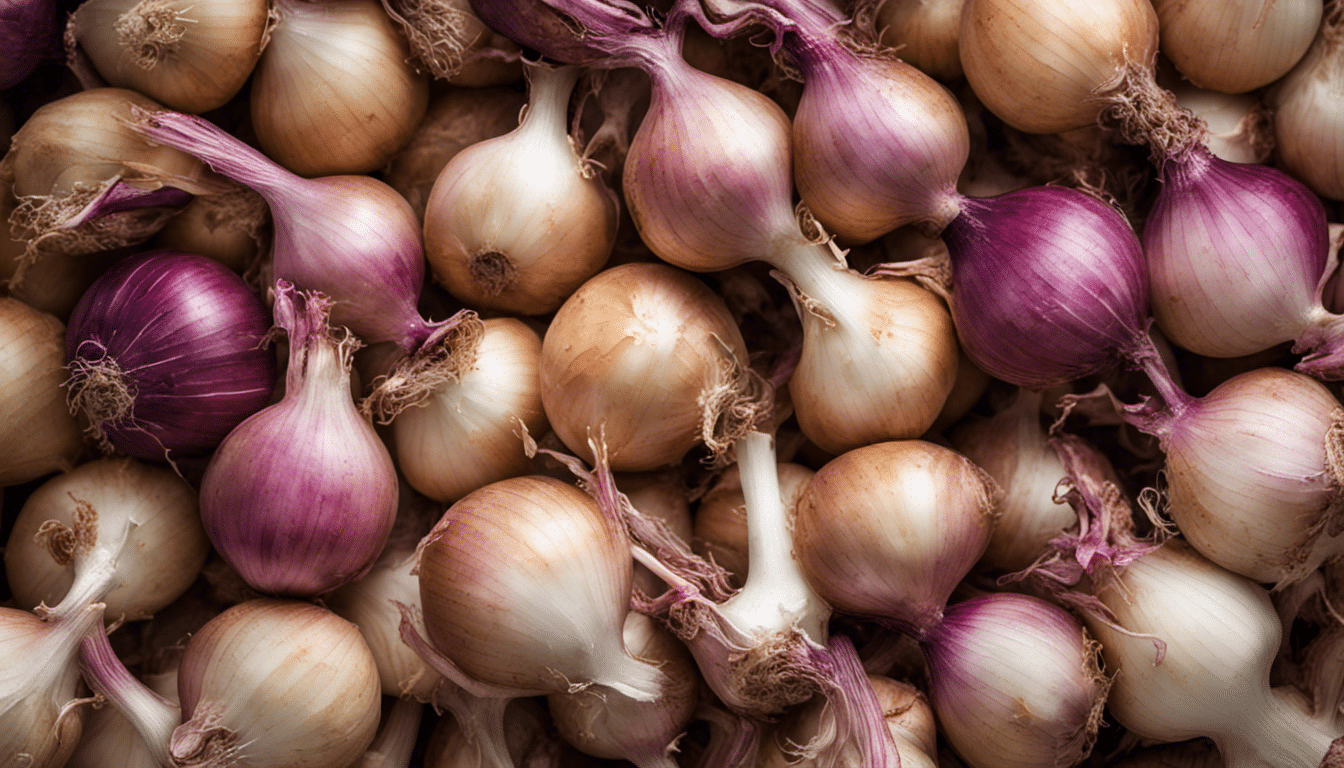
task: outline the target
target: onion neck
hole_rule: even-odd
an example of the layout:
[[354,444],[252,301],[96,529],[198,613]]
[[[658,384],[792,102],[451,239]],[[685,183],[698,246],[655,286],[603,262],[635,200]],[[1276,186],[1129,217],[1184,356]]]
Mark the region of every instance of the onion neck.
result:
[[174,730],[181,722],[181,708],[160,696],[131,675],[111,647],[105,632],[100,625],[84,637],[80,646],[80,663],[84,678],[92,690],[110,700],[135,728],[158,763],[165,766],[175,765],[168,748]]
[[364,759],[359,765],[371,764],[383,768],[405,768],[410,765],[419,732],[424,709],[424,704],[409,698],[398,698],[393,703],[384,720],[373,743],[369,746]]
[[863,278],[851,270],[834,255],[827,244],[809,242],[798,237],[791,238],[774,254],[765,260],[785,274],[807,301],[809,310],[820,309],[837,325],[854,324],[852,313],[857,311],[861,298],[859,291],[863,286]]
[[1266,695],[1267,705],[1242,724],[1215,738],[1226,768],[1318,768],[1334,740],[1339,737],[1341,729],[1328,729],[1276,695]]
[[1125,351],[1126,358],[1134,365],[1143,370],[1166,406],[1165,412],[1154,416],[1154,423],[1148,426],[1135,424],[1141,429],[1149,434],[1153,434],[1161,438],[1170,431],[1171,424],[1179,420],[1196,400],[1181,389],[1162,360],[1159,352],[1146,332],[1140,331],[1130,349]]
[[807,582],[793,554],[792,527],[781,496],[773,437],[759,432],[750,432],[736,443],[740,479],[746,507],[748,531],[748,577],[742,590],[720,606],[721,612],[738,630],[750,635],[762,630],[771,632],[782,630],[781,619],[795,623],[818,645],[825,645],[830,609]]
[[[135,524],[128,518],[111,544],[97,543],[85,550],[75,553],[73,560],[74,579],[71,586],[56,607],[36,612],[49,621],[58,622],[66,620],[72,616],[81,615],[86,606],[99,602],[117,585],[117,562],[126,545],[131,530]],[[94,535],[101,533],[95,527]],[[105,536],[108,531],[101,531]]]
[[530,93],[528,105],[519,128],[520,133],[527,132],[540,137],[563,137],[568,135],[568,107],[574,87],[582,70],[575,66],[553,67],[542,64],[527,66]]
[[1344,377],[1344,315],[1332,314],[1318,302],[1311,308],[1305,328],[1294,342],[1293,353],[1306,355],[1294,368],[1300,372],[1325,380],[1337,380]]

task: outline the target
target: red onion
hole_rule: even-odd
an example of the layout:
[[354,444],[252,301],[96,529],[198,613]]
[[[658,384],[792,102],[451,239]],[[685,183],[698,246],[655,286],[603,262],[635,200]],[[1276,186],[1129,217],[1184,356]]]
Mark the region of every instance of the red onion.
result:
[[200,255],[174,251],[156,251],[120,261],[94,283],[74,309],[66,336],[69,400],[87,417],[93,432],[123,452],[148,461],[210,451],[243,420],[267,404],[273,388],[275,375],[274,354],[260,345],[270,325],[264,305],[242,279],[220,263]]
[[11,88],[26,78],[44,58],[55,58],[59,50],[56,19],[55,0],[3,0],[0,4],[0,51],[5,51],[0,56],[0,90]]
[[395,469],[386,448],[351,400],[349,384],[350,358],[356,341],[333,338],[327,322],[331,301],[317,292],[300,294],[285,281],[276,281],[275,322],[288,332],[290,356],[284,399],[247,419],[225,438],[208,465],[201,486],[201,515],[210,539],[225,560],[255,589],[278,594],[317,595],[348,583],[369,570],[387,542],[396,513],[398,495]]
[[1207,357],[1237,357],[1256,353],[1286,341],[1297,340],[1294,351],[1308,354],[1297,369],[1324,378],[1344,378],[1344,354],[1339,339],[1344,332],[1344,318],[1329,313],[1322,307],[1320,291],[1328,248],[1326,216],[1322,203],[1306,186],[1280,171],[1263,165],[1231,163],[1214,156],[1200,143],[1170,151],[1161,162],[1162,188],[1147,220],[1142,239],[1151,278],[1153,314],[1159,327],[1174,343]]
[[304,180],[203,119],[169,112],[150,114],[140,110],[136,129],[153,140],[193,154],[224,175],[259,192],[270,206],[275,230],[273,251],[274,275],[304,289],[324,292],[334,300],[332,323],[347,326],[367,343],[390,341],[409,352],[419,348],[434,335],[437,326],[423,320],[415,310],[424,277],[424,258],[417,218],[405,199],[385,184],[367,176],[332,176]]
[[1139,360],[1157,355],[1145,333],[1148,308],[1148,276],[1139,240],[1121,213],[1102,201],[1073,189],[1052,186],[1027,188],[989,198],[964,198],[961,215],[943,231],[953,267],[952,315],[964,350],[975,364],[993,376],[1027,388],[1043,388],[1094,373],[1124,359]]

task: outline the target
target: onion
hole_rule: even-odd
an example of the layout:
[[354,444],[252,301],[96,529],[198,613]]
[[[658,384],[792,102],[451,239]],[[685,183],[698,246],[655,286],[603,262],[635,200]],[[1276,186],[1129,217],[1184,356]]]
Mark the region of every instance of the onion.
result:
[[[85,721],[82,735],[68,764],[68,768],[104,768],[110,762],[122,768],[164,768],[157,754],[150,748],[131,722],[114,706],[106,706],[89,713]],[[175,704],[177,700],[178,675],[176,665],[170,671],[144,676],[145,685],[154,693]]]
[[963,75],[958,44],[961,13],[965,0],[886,0],[879,3],[875,17],[876,26],[883,44],[894,49],[899,56],[931,76],[943,81],[956,80]]
[[615,242],[617,222],[616,200],[593,168],[579,155],[567,127],[569,100],[580,73],[576,67],[552,69],[544,65],[529,65],[530,100],[520,126],[511,133],[470,146],[450,159],[435,183],[426,206],[424,235],[427,258],[439,283],[465,304],[476,309],[531,315],[549,314],[607,261]]
[[357,628],[324,608],[295,601],[253,600],[231,608],[205,625],[189,642],[179,673],[179,692],[184,722],[173,731],[168,747],[176,767],[225,768],[246,754],[248,765],[258,768],[327,768],[351,764],[362,755],[375,736],[380,710],[377,667]]
[[63,365],[65,326],[56,318],[33,309],[17,299],[0,296],[0,347],[4,360],[0,370],[0,467],[0,484],[11,485],[30,481],[57,470],[70,468],[85,448],[78,424],[68,410],[61,386],[66,377]]
[[309,596],[327,592],[368,572],[387,541],[395,518],[398,497],[395,469],[385,447],[350,399],[348,377],[355,340],[334,338],[328,324],[329,300],[317,293],[298,294],[291,285],[278,280],[275,303],[276,324],[288,333],[290,358],[284,399],[246,419],[227,436],[213,455],[201,483],[201,516],[213,545],[253,588],[266,592]]
[[543,343],[534,330],[515,318],[494,318],[483,321],[483,331],[467,362],[454,379],[441,382],[419,406],[405,409],[391,421],[397,464],[413,488],[435,500],[450,503],[491,482],[526,473],[531,465],[524,449],[525,434],[540,436],[547,431],[547,418],[542,406],[540,370]]
[[546,477],[530,476],[502,480],[481,488],[455,503],[420,544],[421,598],[429,641],[469,677],[492,686],[515,689],[522,695],[578,690],[600,683],[637,701],[655,701],[671,681],[653,665],[633,657],[622,641],[622,627],[628,608],[632,567],[625,531],[603,514],[591,498],[574,487]]
[[191,113],[206,112],[225,105],[242,87],[260,56],[268,19],[268,4],[263,0],[85,0],[71,17],[72,34],[107,83],[137,91],[173,109]]
[[1198,88],[1181,81],[1171,88],[1177,104],[1205,122],[1208,132],[1204,140],[1213,154],[1226,161],[1238,163],[1261,163],[1267,160],[1275,144],[1275,138],[1272,117],[1259,98],[1244,94],[1232,95]]
[[383,174],[383,179],[406,198],[422,222],[426,204],[434,184],[443,168],[458,152],[476,143],[506,134],[518,126],[520,111],[526,103],[526,97],[509,88],[449,88],[431,101],[426,116],[408,142],[390,161]]
[[174,472],[126,458],[106,458],[86,463],[45,483],[30,496],[15,520],[5,552],[5,572],[17,602],[27,608],[56,604],[69,593],[106,603],[106,612],[111,618],[146,619],[183,594],[200,573],[210,547],[200,524],[196,491]]
[[762,407],[759,382],[747,368],[746,344],[721,299],[701,282],[664,264],[626,264],[601,272],[578,289],[558,310],[543,339],[541,358],[541,399],[552,428],[565,445],[587,460],[593,459],[587,444],[590,431],[601,430],[613,469],[625,471],[648,470],[678,461],[701,440],[716,452],[722,452],[740,432],[749,427]]
[[1279,3],[1256,0],[1154,0],[1154,5],[1160,22],[1161,50],[1175,65],[1183,77],[1201,87],[1229,93],[1242,93],[1272,83],[1290,70],[1308,49],[1321,21],[1323,3],[1319,0]]
[[959,39],[960,58],[968,81],[983,104],[1012,127],[1031,133],[1056,133],[1095,124],[1106,102],[1096,97],[1131,67],[1151,67],[1158,50],[1158,18],[1149,0],[1106,0],[1084,6],[1069,0],[965,0]]
[[306,177],[361,173],[379,168],[407,141],[427,109],[428,97],[427,79],[411,69],[406,41],[376,0],[274,0],[274,12],[278,18],[255,72],[250,93],[252,123],[262,150],[291,171]]
[[943,620],[922,643],[928,660],[931,698],[945,737],[971,768],[1050,768],[1061,765],[1077,765],[1089,755],[1097,733],[1109,683],[1099,668],[1098,645],[1068,612],[1037,597],[1006,593],[985,595],[949,606]]
[[49,0],[7,0],[0,9],[0,49],[6,52],[0,56],[0,91],[12,88],[29,76],[43,59],[54,58],[58,48],[56,11],[55,4]]
[[9,220],[28,244],[24,259],[27,263],[45,253],[85,254],[142,242],[158,231],[173,213],[190,199],[189,195],[225,191],[200,161],[174,148],[154,145],[128,126],[133,108],[160,109],[157,103],[133,91],[116,88],[96,88],[49,102],[33,113],[16,134],[3,164],[13,170],[13,188],[18,204]]
[[961,215],[942,233],[950,254],[953,275],[952,316],[964,350],[975,364],[994,377],[1028,388],[1043,388],[1094,373],[1122,360],[1139,361],[1157,356],[1145,332],[1148,303],[1148,276],[1139,240],[1121,213],[1105,203],[1082,192],[1062,187],[1030,187],[991,198],[964,198]]
[[0,606],[0,751],[12,765],[39,768],[62,768],[78,744],[82,729],[82,705],[90,701],[79,698],[81,679],[77,658],[82,637],[102,624],[102,603],[61,605],[44,619],[25,611]]
[[396,768],[409,766],[414,753],[425,708],[422,703],[407,699],[397,699],[388,708],[373,742],[357,764],[357,768]]
[[1344,3],[1332,0],[1316,38],[1300,62],[1270,90],[1268,100],[1274,111],[1274,124],[1279,160],[1290,173],[1320,195],[1337,200],[1344,200],[1344,137],[1344,60]]
[[670,633],[645,616],[632,612],[626,615],[623,631],[623,643],[634,657],[659,666],[672,683],[664,688],[661,696],[655,702],[640,702],[617,692],[596,686],[573,693],[552,694],[547,697],[548,709],[561,736],[587,754],[607,759],[627,759],[641,768],[677,768],[672,755],[677,751],[676,744],[694,714],[699,697],[699,679],[692,660],[685,647]]
[[881,443],[849,451],[826,464],[810,481],[798,503],[792,539],[798,560],[812,587],[838,611],[876,618],[922,640],[940,624],[945,606],[953,590],[984,552],[995,524],[1000,491],[992,479],[963,456],[947,448],[916,440]]
[[154,140],[200,156],[225,175],[257,191],[269,204],[275,228],[273,274],[306,290],[323,291],[335,301],[333,324],[347,326],[369,344],[392,340],[406,353],[418,349],[442,327],[420,319],[416,307],[423,280],[424,260],[416,219],[405,200],[387,185],[368,176],[336,176],[307,180],[294,175],[203,119],[172,113],[137,113],[136,130]]
[[[1106,667],[1115,674],[1107,704],[1112,717],[1138,736],[1159,741],[1179,741],[1206,735],[1216,741],[1225,765],[1234,768],[1269,765],[1284,768],[1316,768],[1344,729],[1336,725],[1328,731],[1269,689],[1270,668],[1281,639],[1280,624],[1265,590],[1210,563],[1178,538],[1125,566],[1117,575],[1117,582],[1098,591],[1097,596],[1112,613],[1123,632],[1103,621],[1087,618],[1088,627],[1101,642]],[[1155,659],[1152,638],[1161,638],[1166,650]]]
[[274,355],[260,345],[270,325],[264,305],[242,279],[222,265],[203,256],[181,252],[157,251],[120,261],[91,286],[73,312],[66,336],[69,401],[88,420],[92,434],[106,445],[147,461],[209,452],[240,422],[267,404],[275,381]]
[[1062,498],[1056,498],[1056,488],[1067,472],[1056,450],[1048,441],[1041,424],[1042,394],[1036,391],[1019,389],[1012,404],[992,417],[965,421],[954,428],[949,436],[952,445],[995,480],[1005,493],[999,505],[1000,516],[981,560],[987,567],[1011,573],[1025,569],[1049,550],[1050,540],[1075,523],[1078,518]]

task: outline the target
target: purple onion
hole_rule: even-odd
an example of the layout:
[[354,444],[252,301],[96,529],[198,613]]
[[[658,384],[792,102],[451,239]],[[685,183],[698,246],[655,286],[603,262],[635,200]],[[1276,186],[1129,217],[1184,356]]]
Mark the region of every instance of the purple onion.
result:
[[951,257],[953,276],[952,316],[964,349],[975,364],[993,376],[1017,385],[1040,389],[1095,373],[1117,362],[1156,354],[1145,332],[1148,309],[1148,275],[1139,239],[1120,212],[1088,194],[1062,187],[1029,187],[990,198],[963,198],[961,215],[942,233]]
[[[480,20],[493,30],[521,46],[533,49],[547,57],[563,63],[579,64],[599,61],[610,56],[607,47],[600,43],[594,44],[587,35],[576,30],[571,17],[562,16],[545,0],[471,0],[471,8]],[[646,19],[627,16],[602,2],[584,3],[593,12],[608,18],[629,31],[646,27]]]
[[56,21],[56,10],[54,0],[0,0],[0,90],[11,88],[26,78],[44,58],[58,58],[59,52],[58,27]]
[[88,419],[94,432],[118,450],[146,461],[209,452],[236,426],[267,403],[275,383],[275,355],[260,344],[270,325],[263,303],[241,278],[218,262],[196,254],[166,250],[141,254],[119,262],[90,286],[73,311],[66,334],[69,399]]
[[367,343],[391,341],[407,352],[414,352],[434,336],[440,325],[424,321],[417,309],[425,263],[418,219],[407,201],[391,187],[369,176],[332,176],[308,179],[297,176],[204,119],[171,112],[141,114],[135,129],[155,141],[196,156],[222,174],[257,191],[269,204],[274,224],[273,266],[275,276],[306,290],[320,291],[333,299],[332,323],[348,327]]
[[930,697],[944,735],[971,768],[1030,768],[1079,764],[1092,749],[1107,688],[1097,657],[1098,647],[1069,612],[1038,598],[1020,594],[1002,593],[981,596],[948,607],[942,623],[922,644],[928,664]]
[[213,455],[201,483],[201,513],[208,537],[226,561],[253,587],[267,593],[308,596],[324,593],[360,577],[370,569],[389,538],[397,510],[398,492],[396,472],[387,449],[351,399],[349,383],[351,356],[358,343],[348,336],[334,339],[328,324],[331,301],[317,292],[301,293],[283,280],[276,282],[275,323],[289,333],[289,361],[284,399],[247,419],[228,435]]
[[1158,325],[1173,342],[1199,354],[1214,357],[1239,357],[1259,352],[1289,340],[1299,341],[1298,351],[1312,354],[1299,370],[1327,378],[1344,378],[1344,349],[1339,349],[1342,319],[1322,307],[1319,285],[1325,272],[1329,241],[1325,210],[1317,196],[1294,178],[1267,166],[1227,162],[1215,156],[1198,144],[1162,162],[1162,189],[1150,213],[1142,238],[1151,277],[1153,314]]

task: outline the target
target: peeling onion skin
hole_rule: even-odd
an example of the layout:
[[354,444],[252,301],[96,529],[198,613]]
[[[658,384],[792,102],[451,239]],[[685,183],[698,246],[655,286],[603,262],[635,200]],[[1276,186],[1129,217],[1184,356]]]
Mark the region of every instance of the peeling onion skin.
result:
[[917,439],[880,443],[852,450],[830,461],[812,477],[797,505],[793,533],[795,554],[810,584],[836,611],[874,618],[921,639],[938,626],[951,593],[983,554],[996,521],[1000,490],[990,477],[957,452]]
[[1104,104],[1094,93],[1114,79],[1128,62],[1152,65],[1158,50],[1158,18],[1149,0],[1113,0],[1084,4],[1069,0],[967,0],[961,19],[959,46],[961,61],[967,80],[986,107],[1010,125],[1028,133],[1054,133],[1094,125]]

